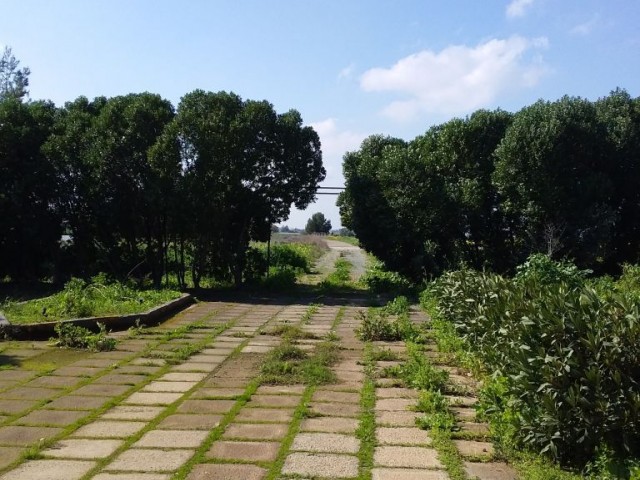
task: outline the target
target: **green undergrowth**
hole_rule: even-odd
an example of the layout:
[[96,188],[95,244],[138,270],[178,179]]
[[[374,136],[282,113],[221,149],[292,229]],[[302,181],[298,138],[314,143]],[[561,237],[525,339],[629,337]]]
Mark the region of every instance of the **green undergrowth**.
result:
[[294,344],[286,341],[270,352],[261,368],[261,383],[271,385],[290,385],[294,384],[315,385],[329,384],[335,381],[335,374],[331,368],[338,360],[339,350],[337,343],[329,341],[325,341],[317,344],[312,353],[308,353]]
[[84,349],[92,351],[110,351],[115,349],[117,344],[117,339],[108,337],[108,333],[104,324],[98,323],[99,332],[92,332],[86,328],[69,323],[62,322],[55,325],[55,332],[59,337],[50,339],[54,345],[61,348]]
[[89,282],[75,277],[66,283],[63,290],[48,297],[21,302],[8,301],[0,305],[0,309],[11,323],[18,324],[25,324],[95,316],[119,315],[140,313],[180,297],[181,293],[174,290],[141,290],[124,283],[108,280],[104,274],[92,278]]
[[343,253],[341,253],[339,258],[334,262],[334,270],[324,279],[319,283],[319,287],[323,290],[327,290],[332,291],[353,288],[351,280],[351,272],[353,265],[345,258]]

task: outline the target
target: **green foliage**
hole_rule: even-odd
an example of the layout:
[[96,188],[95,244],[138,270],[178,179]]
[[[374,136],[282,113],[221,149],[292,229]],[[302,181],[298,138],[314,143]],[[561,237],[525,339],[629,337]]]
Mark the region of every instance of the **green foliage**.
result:
[[421,390],[443,391],[448,378],[448,372],[434,367],[422,351],[417,344],[407,344],[408,359],[396,368],[397,376],[403,379],[409,387]]
[[592,273],[590,270],[579,270],[574,264],[564,261],[554,261],[548,255],[542,254],[533,254],[524,263],[516,268],[515,281],[524,284],[528,282],[537,282],[543,285],[564,283],[571,287],[578,287],[583,286],[588,275]]
[[61,322],[55,326],[55,331],[58,336],[58,339],[52,339],[55,345],[63,348],[86,349],[92,351],[109,351],[114,350],[117,342],[114,338],[109,338],[104,324],[98,322],[99,332],[94,333],[83,327],[74,325],[71,323]]
[[396,272],[392,272],[387,270],[382,262],[374,262],[371,266],[360,279],[360,282],[368,288],[372,293],[401,294],[411,291],[411,282]]
[[312,215],[308,221],[305,228],[305,232],[309,234],[318,233],[328,234],[331,230],[331,222],[325,218],[324,213],[318,212]]
[[180,292],[169,290],[137,290],[119,282],[110,282],[103,274],[92,278],[91,282],[87,282],[81,279],[73,278],[67,283],[62,291],[49,297],[27,301],[22,303],[9,303],[1,306],[7,317],[12,323],[31,323],[83,317],[138,313],[146,311],[154,307],[180,297]]
[[351,282],[351,273],[352,263],[341,256],[335,262],[333,271],[320,283],[320,287],[324,289],[342,289],[349,286]]
[[381,308],[371,308],[364,312],[358,312],[358,317],[360,321],[360,325],[356,328],[356,333],[362,341],[396,341],[400,340],[411,341],[418,341],[421,337],[420,332],[411,322],[408,315],[408,300],[404,297],[398,297]]
[[317,345],[311,355],[289,341],[286,341],[271,351],[261,367],[261,383],[274,385],[287,384],[295,384],[318,385],[327,384],[335,381],[335,374],[330,367],[338,360],[338,348],[336,342],[322,342]]
[[[567,463],[582,466],[593,458],[598,447],[609,448],[619,459],[639,455],[640,395],[638,365],[640,347],[636,341],[640,332],[640,304],[637,297],[623,287],[603,296],[582,281],[583,273],[559,263],[554,266],[534,259],[515,281],[495,275],[466,271],[448,273],[432,284],[427,295],[437,298],[439,313],[452,324],[468,348],[479,354],[488,369],[496,372],[496,378],[482,392],[490,406],[484,410],[507,436],[514,435],[517,441]],[[540,280],[550,276],[552,280],[560,273],[559,281],[544,283]]]

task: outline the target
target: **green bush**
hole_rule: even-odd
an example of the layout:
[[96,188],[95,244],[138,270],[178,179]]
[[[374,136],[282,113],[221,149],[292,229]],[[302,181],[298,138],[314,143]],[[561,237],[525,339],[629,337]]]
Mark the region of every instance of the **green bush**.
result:
[[62,291],[54,295],[21,303],[8,303],[1,306],[10,322],[20,324],[96,316],[140,313],[179,297],[181,293],[174,290],[139,290],[123,283],[108,280],[106,276],[102,274],[92,278],[90,282],[77,278],[73,278],[66,283]]
[[411,283],[407,279],[396,272],[392,272],[385,270],[383,262],[375,262],[365,273],[360,279],[360,282],[368,288],[371,292],[376,293],[403,294],[411,291]]
[[61,322],[55,326],[55,331],[59,338],[52,340],[56,345],[63,348],[86,349],[92,351],[109,351],[114,350],[117,343],[115,339],[108,337],[105,325],[98,322],[99,332],[94,333],[85,328],[68,323]]
[[502,406],[498,405],[494,414],[509,421],[517,440],[566,463],[581,466],[593,459],[598,449],[604,446],[621,458],[640,455],[640,342],[640,303],[638,297],[621,287],[604,297],[584,282],[584,274],[565,264],[551,264],[533,259],[533,265],[522,269],[514,281],[495,275],[466,271],[445,274],[424,292],[422,300],[436,299],[440,316],[451,321],[468,348],[480,354],[486,366],[503,379]]

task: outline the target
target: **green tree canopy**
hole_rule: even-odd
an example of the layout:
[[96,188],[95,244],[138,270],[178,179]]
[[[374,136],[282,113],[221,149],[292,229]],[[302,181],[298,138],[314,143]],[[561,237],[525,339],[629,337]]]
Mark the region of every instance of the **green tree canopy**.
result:
[[326,219],[323,213],[317,212],[312,215],[307,222],[305,229],[305,232],[309,234],[318,233],[322,233],[326,234],[330,232],[331,228],[331,224],[330,220]]

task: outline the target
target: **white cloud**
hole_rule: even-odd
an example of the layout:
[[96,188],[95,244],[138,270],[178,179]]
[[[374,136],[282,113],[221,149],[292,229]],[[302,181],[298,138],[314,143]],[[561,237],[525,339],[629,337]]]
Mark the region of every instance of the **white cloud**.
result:
[[534,2],[534,0],[512,0],[508,5],[506,9],[506,16],[509,18],[513,18],[520,17],[524,16],[525,12]]
[[341,161],[342,157],[346,152],[358,149],[361,143],[367,135],[347,130],[339,130],[336,119],[329,118],[324,120],[310,124],[319,135],[321,142],[323,154],[323,158],[327,157],[332,158],[338,157]]
[[361,87],[368,92],[388,91],[406,95],[408,99],[391,102],[384,110],[384,114],[398,121],[410,120],[423,112],[437,113],[450,115],[466,113],[490,105],[502,93],[509,90],[535,86],[548,71],[537,51],[548,46],[547,38],[530,39],[514,36],[507,39],[492,39],[473,47],[462,45],[451,45],[439,52],[425,50],[402,59],[390,68],[374,68],[364,73],[361,78]]
[[573,35],[578,35],[585,36],[590,34],[597,26],[599,22],[599,16],[595,15],[588,21],[578,25],[574,26],[569,32]]
[[355,64],[351,63],[351,64],[341,70],[338,75],[338,80],[347,79],[351,78],[352,77],[355,70]]

